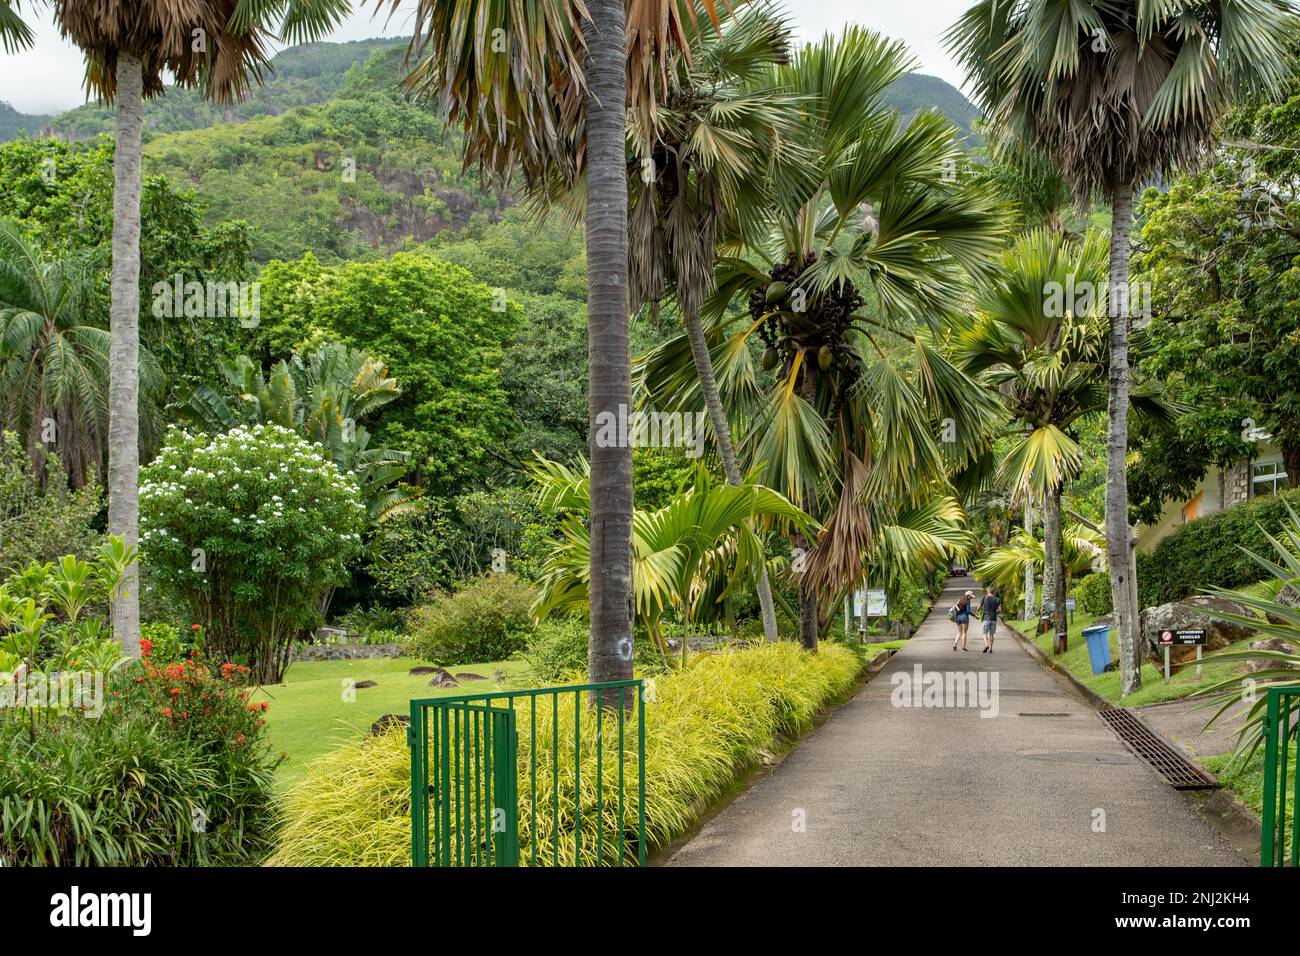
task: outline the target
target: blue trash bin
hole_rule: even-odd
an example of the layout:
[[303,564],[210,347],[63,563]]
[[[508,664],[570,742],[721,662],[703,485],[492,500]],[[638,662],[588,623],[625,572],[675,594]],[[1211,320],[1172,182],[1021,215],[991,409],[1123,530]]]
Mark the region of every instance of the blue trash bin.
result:
[[1092,673],[1096,675],[1102,674],[1110,663],[1109,633],[1111,629],[1111,625],[1099,625],[1086,628],[1082,632],[1088,647]]

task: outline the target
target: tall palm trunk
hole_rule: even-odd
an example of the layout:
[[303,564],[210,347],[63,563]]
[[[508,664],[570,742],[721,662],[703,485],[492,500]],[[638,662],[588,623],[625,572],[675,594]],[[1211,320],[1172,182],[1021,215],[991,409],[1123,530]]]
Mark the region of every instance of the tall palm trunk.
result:
[[[116,68],[116,104],[110,326],[109,444],[108,481],[108,533],[121,537],[129,548],[137,545],[139,516],[138,505],[139,431],[138,408],[141,145],[143,84],[141,60],[128,53],[120,52]],[[139,566],[134,561],[123,576],[122,588],[112,605],[113,633],[127,655],[138,658],[140,650],[139,615]]]
[[[814,652],[818,649],[820,626],[819,606],[816,592],[803,575],[797,573],[799,584],[798,596],[800,617],[799,626],[799,637],[801,645],[806,649]],[[804,553],[805,557],[811,549],[811,542],[801,533],[796,533],[791,540],[793,548]]]
[[1131,565],[1126,462],[1128,442],[1129,370],[1128,366],[1129,306],[1128,300],[1130,243],[1133,209],[1133,189],[1130,184],[1115,188],[1112,198],[1113,217],[1110,258],[1110,350],[1105,518],[1106,545],[1113,602],[1113,626],[1117,636],[1121,674],[1121,697],[1132,693],[1141,687],[1138,630],[1138,611]]
[[[1027,621],[1034,619],[1036,608],[1036,598],[1034,569],[1033,562],[1026,564],[1025,574],[1024,605],[1022,619]],[[1024,532],[1032,538],[1033,530],[1032,497],[1026,495],[1024,507]]]
[[592,682],[630,679],[633,672],[632,514],[633,510],[631,435],[621,434],[616,442],[600,441],[599,418],[625,422],[631,408],[631,385],[628,298],[627,230],[625,14],[623,0],[589,0],[587,7],[590,16],[586,71],[588,86],[585,98],[587,138],[588,186],[585,222],[588,278],[590,475],[591,519],[589,675]]
[[[725,478],[729,485],[739,486],[743,479],[732,439],[729,422],[719,397],[715,373],[698,310],[684,307],[683,314],[701,391],[717,442]],[[763,567],[757,589],[765,638],[769,643],[778,640],[776,615],[767,570]]]
[[1044,584],[1044,602],[1051,601],[1052,613],[1051,619],[1053,636],[1066,632],[1066,585],[1063,558],[1061,491],[1059,485],[1047,494],[1044,505],[1044,551],[1045,561]]
[[[807,560],[813,544],[800,532],[791,537],[792,553],[796,556],[793,568],[798,584],[799,611],[800,615],[799,628],[800,642],[805,649],[815,652],[818,647],[820,624],[817,594],[804,574],[799,562]],[[815,406],[817,383],[814,368],[805,361],[801,371],[800,396],[810,405]],[[815,487],[810,496],[809,504],[804,510],[815,519],[819,519]]]
[[1050,542],[1053,538],[1050,527],[1049,503],[1050,495],[1045,494],[1041,500],[1044,543],[1044,566],[1042,579],[1041,600],[1039,604],[1040,614],[1046,615],[1050,604],[1054,597],[1055,575],[1057,564],[1052,561],[1048,552],[1051,546]]

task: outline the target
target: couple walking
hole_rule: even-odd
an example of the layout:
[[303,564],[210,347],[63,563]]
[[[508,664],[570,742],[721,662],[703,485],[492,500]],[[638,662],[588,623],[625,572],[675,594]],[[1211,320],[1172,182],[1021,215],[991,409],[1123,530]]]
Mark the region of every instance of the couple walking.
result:
[[[1000,606],[1000,600],[996,595],[993,588],[989,587],[978,605],[978,614],[982,623],[981,631],[984,642],[982,653],[992,653],[994,637],[997,625],[997,616]],[[974,609],[975,593],[968,590],[949,612],[949,619],[955,623],[957,628],[953,646],[955,652],[959,647],[965,652],[969,623]]]

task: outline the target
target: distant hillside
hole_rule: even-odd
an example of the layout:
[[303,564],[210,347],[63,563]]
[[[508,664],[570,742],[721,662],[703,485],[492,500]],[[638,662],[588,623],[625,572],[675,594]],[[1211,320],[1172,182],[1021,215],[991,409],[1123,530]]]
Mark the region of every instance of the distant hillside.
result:
[[191,131],[154,134],[145,147],[145,170],[194,189],[207,208],[210,224],[245,218],[254,228],[254,259],[296,258],[309,250],[326,262],[389,252],[407,243],[429,240],[445,230],[462,230],[478,212],[493,220],[511,200],[502,194],[481,189],[476,174],[463,175],[456,140],[429,108],[409,102],[397,88],[403,75],[402,44],[373,44],[365,61],[326,81],[335,93],[323,103],[297,106],[277,115],[262,115],[238,123],[220,123]]
[[[163,133],[200,129],[223,122],[237,122],[264,116],[277,116],[297,106],[317,105],[328,101],[342,88],[346,71],[365,62],[375,50],[404,51],[408,41],[398,38],[378,38],[344,43],[322,43],[304,44],[284,50],[275,56],[264,86],[255,88],[248,100],[228,107],[215,107],[194,90],[174,90],[145,104],[145,133]],[[925,109],[935,108],[960,129],[969,143],[976,139],[972,123],[980,114],[959,90],[940,78],[912,73],[895,82],[886,93],[886,102],[908,118]],[[59,116],[51,126],[61,138],[82,139],[113,130],[112,113],[96,104],[87,104]],[[5,133],[5,111],[13,112],[6,104],[0,103],[0,139],[9,138]],[[31,121],[27,129],[34,130],[51,119],[43,116],[22,118]]]
[[[239,122],[266,116],[277,116],[295,107],[321,104],[332,98],[341,88],[348,70],[365,62],[375,50],[404,49],[407,41],[377,38],[345,43],[317,43],[295,46],[280,52],[272,59],[272,69],[266,72],[264,86],[255,87],[247,100],[227,107],[218,107],[204,99],[199,91],[187,89],[169,89],[166,95],[152,99],[145,104],[144,125],[146,135],[201,129],[221,123]],[[56,135],[71,141],[113,131],[112,112],[92,102],[62,114],[51,124]]]
[[962,131],[967,143],[973,146],[980,138],[973,125],[980,117],[979,110],[956,88],[940,78],[921,74],[910,74],[901,78],[889,87],[884,98],[889,105],[900,112],[905,120],[926,109],[935,109]]
[[[265,85],[243,103],[219,110],[192,91],[175,90],[146,104],[145,171],[193,189],[208,209],[209,225],[244,218],[254,227],[252,255],[256,261],[298,257],[309,250],[325,262],[384,254],[408,244],[456,236],[477,217],[493,223],[512,202],[510,196],[481,188],[476,175],[462,173],[456,134],[445,129],[429,107],[410,102],[401,92],[406,40],[376,39],[349,43],[309,44],[288,49],[275,56]],[[885,101],[908,116],[927,108],[938,108],[971,140],[975,109],[955,88],[937,78],[917,75],[902,78],[887,91]],[[81,139],[112,130],[111,112],[86,104],[48,123],[61,138]]]
[[6,102],[0,100],[0,142],[11,140],[24,133],[33,135],[49,123],[52,117],[47,115],[24,114],[19,112]]

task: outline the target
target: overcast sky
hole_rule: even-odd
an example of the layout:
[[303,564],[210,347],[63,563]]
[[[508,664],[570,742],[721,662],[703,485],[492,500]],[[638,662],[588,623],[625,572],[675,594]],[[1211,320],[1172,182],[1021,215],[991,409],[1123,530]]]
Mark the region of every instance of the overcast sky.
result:
[[[941,35],[974,0],[786,0],[802,40],[808,40],[853,21],[905,41],[920,64],[920,72],[937,75],[959,86],[963,75],[942,48]],[[84,102],[82,59],[74,47],[60,38],[47,12],[33,13],[29,4],[22,7],[36,27],[37,39],[33,48],[13,56],[0,53],[0,98],[24,113],[58,113]],[[356,13],[330,37],[335,40],[356,40],[383,35],[404,36],[409,32],[409,21],[400,12],[388,22],[386,16],[371,16],[378,4],[358,1],[353,7],[364,12]]]

